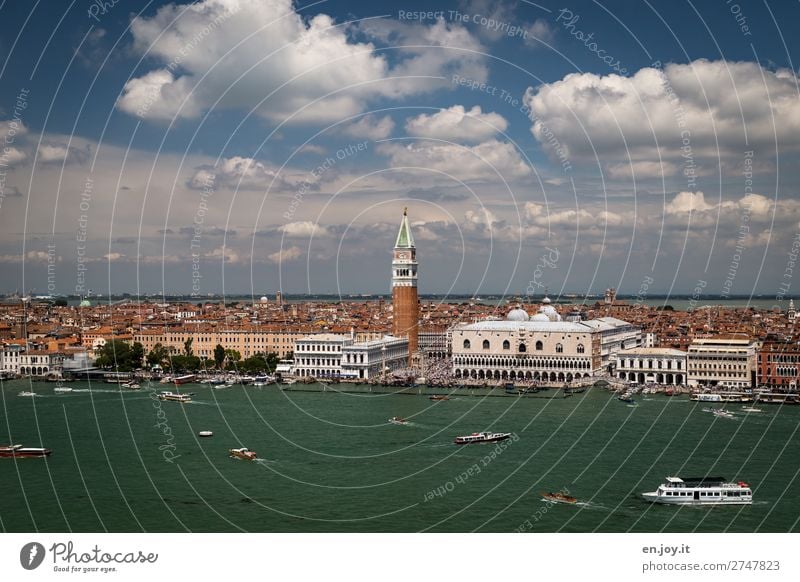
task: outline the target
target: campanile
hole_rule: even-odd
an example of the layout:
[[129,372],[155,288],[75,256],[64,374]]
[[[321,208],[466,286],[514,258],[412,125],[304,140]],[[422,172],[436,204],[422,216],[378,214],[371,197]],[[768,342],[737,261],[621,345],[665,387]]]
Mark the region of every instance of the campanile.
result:
[[417,286],[417,271],[416,250],[413,237],[408,223],[407,210],[405,208],[393,253],[392,271],[393,329],[393,334],[397,337],[407,337],[409,341],[409,364],[418,347],[418,332],[419,306]]

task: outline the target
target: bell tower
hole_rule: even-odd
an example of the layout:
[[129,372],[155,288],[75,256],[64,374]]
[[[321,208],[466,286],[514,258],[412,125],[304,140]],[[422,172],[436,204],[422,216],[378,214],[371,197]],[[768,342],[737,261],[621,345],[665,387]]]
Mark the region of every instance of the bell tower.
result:
[[407,337],[409,341],[409,364],[418,347],[418,332],[419,306],[417,286],[417,271],[416,250],[412,234],[408,223],[407,210],[405,208],[393,253],[392,271],[393,329],[393,334],[397,337]]

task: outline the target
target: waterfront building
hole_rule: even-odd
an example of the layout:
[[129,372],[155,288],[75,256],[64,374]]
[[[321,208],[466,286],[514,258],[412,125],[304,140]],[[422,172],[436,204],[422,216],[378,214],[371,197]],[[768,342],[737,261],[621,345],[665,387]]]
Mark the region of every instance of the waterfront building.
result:
[[2,346],[0,353],[0,369],[4,376],[13,376],[20,373],[20,368],[21,356],[25,350],[25,346],[20,344],[6,344]]
[[687,362],[688,374],[688,384],[692,386],[736,388],[740,389],[754,387],[756,382],[756,344],[745,336],[727,335],[710,337],[697,337],[693,339],[688,348]]
[[757,356],[757,385],[775,389],[796,391],[800,374],[800,345],[797,341],[770,339],[759,348]]
[[449,334],[447,330],[441,331],[420,331],[418,335],[418,349],[426,358],[437,358],[442,359],[450,356]]
[[61,366],[64,359],[63,353],[43,350],[33,350],[20,353],[19,366],[19,374],[26,376],[44,376],[61,370]]
[[418,346],[419,305],[417,285],[417,271],[416,250],[413,237],[408,222],[407,212],[405,209],[393,252],[392,271],[393,332],[394,337],[407,337],[409,344],[409,364],[413,355],[417,352]]
[[665,385],[682,385],[686,383],[687,373],[687,352],[670,348],[640,347],[619,351],[615,356],[615,374],[619,379],[640,384],[653,383]]
[[344,347],[351,346],[354,342],[350,335],[324,333],[307,336],[296,340],[294,355],[294,368],[296,376],[321,378],[332,377],[340,377],[342,370],[342,356]]
[[604,355],[609,358],[628,340],[632,346],[638,345],[637,334],[629,335],[630,323],[612,318],[575,322],[564,322],[554,307],[546,302],[532,318],[525,310],[518,308],[511,311],[505,320],[488,320],[453,326],[452,338],[453,375],[457,378],[496,380],[523,380],[561,382],[594,376],[606,371]]
[[381,376],[406,367],[408,360],[408,349],[409,342],[408,338],[399,338],[392,336],[385,337],[365,342],[359,342],[348,346],[344,346],[342,350],[341,369],[341,376],[347,378],[369,379]]

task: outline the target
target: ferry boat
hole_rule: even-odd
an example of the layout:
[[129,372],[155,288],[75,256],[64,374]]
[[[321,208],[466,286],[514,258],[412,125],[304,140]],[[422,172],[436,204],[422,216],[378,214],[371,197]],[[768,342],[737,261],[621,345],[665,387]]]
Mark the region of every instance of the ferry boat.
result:
[[257,454],[245,447],[241,448],[229,449],[229,456],[233,458],[237,458],[243,460],[254,460],[257,458]]
[[388,422],[392,424],[403,425],[407,425],[409,421],[408,420],[401,417],[396,416],[389,419]]
[[175,385],[179,385],[195,381],[197,375],[193,374],[188,374],[186,375],[178,376],[172,378],[172,381]]
[[190,394],[185,394],[175,393],[167,391],[168,392],[161,392],[157,395],[159,399],[165,401],[174,401],[184,403],[191,402],[192,399]]
[[683,505],[739,505],[752,503],[752,491],[749,485],[741,480],[735,483],[728,482],[721,477],[684,478],[676,477],[667,477],[665,482],[659,486],[657,491],[642,493],[642,497],[647,501],[655,503]]
[[752,397],[746,394],[740,393],[701,393],[695,392],[690,395],[690,401],[707,402],[715,402],[719,403],[724,402],[734,402],[743,403],[752,402]]
[[553,493],[549,492],[543,492],[540,494],[544,500],[552,503],[575,504],[577,503],[577,498],[570,496],[560,492]]
[[454,443],[459,445],[468,444],[485,443],[502,441],[511,437],[511,433],[503,433],[482,432],[478,433],[472,433],[471,435],[461,436],[457,436],[454,441]]
[[7,446],[0,446],[0,457],[9,458],[11,457],[16,458],[24,458],[49,456],[53,452],[49,449],[43,448],[36,448],[24,447],[21,445],[11,445]]

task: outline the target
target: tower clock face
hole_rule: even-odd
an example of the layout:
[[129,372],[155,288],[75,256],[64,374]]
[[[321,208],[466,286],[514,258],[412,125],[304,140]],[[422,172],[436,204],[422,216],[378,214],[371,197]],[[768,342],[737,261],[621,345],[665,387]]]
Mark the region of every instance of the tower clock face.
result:
[[398,254],[398,258],[401,259],[407,259],[409,258],[409,254],[406,252],[401,252]]

